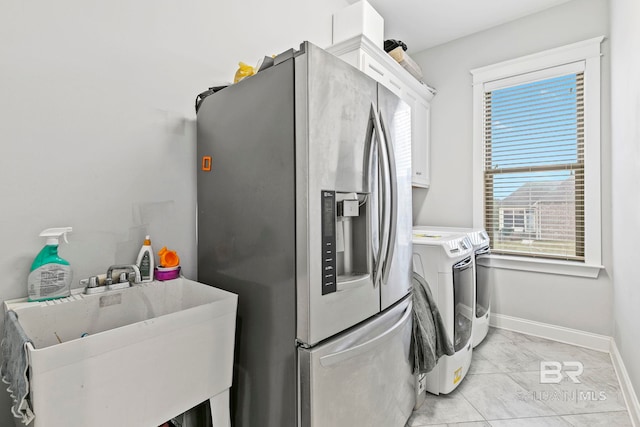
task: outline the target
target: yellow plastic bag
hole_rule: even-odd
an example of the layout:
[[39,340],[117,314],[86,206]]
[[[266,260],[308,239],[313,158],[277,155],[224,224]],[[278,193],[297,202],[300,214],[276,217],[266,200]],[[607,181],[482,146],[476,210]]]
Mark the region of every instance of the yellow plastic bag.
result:
[[242,62],[239,62],[239,67],[237,71],[236,72],[234,79],[234,83],[237,83],[243,79],[247,77],[251,76],[255,74],[255,68]]

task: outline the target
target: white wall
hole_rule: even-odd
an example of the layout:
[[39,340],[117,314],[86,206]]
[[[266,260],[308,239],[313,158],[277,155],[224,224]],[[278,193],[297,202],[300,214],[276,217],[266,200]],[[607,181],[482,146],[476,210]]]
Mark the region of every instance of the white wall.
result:
[[[196,277],[195,208],[195,95],[218,83],[232,80],[239,60],[254,65],[262,56],[282,52],[307,39],[323,47],[331,44],[331,14],[349,4],[345,0],[191,1],[148,0],[99,2],[82,0],[32,1],[4,0],[0,12],[0,179],[2,243],[0,247],[0,270],[4,276],[0,288],[0,300],[26,296],[26,279],[32,260],[43,244],[38,235],[42,229],[55,226],[74,226],[69,245],[61,247],[60,254],[74,266],[76,288],[77,279],[104,272],[111,263],[133,262],[145,234],[150,233],[156,252],[163,244],[179,252],[186,276]],[[5,391],[0,392],[0,425],[10,425],[9,400]]]
[[638,80],[640,73],[640,25],[640,3],[636,0],[612,0],[611,6],[612,108],[612,161],[614,166],[612,176],[612,193],[614,265],[614,321],[616,345],[620,351],[636,393],[640,392],[640,281],[637,269],[638,263],[637,256],[639,252],[636,245],[640,238],[640,84]]
[[[414,189],[414,224],[462,226],[472,226],[472,80],[469,70],[602,35],[609,36],[608,0],[575,0],[559,6],[413,55],[422,68],[427,82],[439,91],[432,103],[431,158],[431,186],[428,190]],[[506,315],[607,335],[612,335],[611,232],[610,102],[609,41],[603,42],[602,75],[602,211],[603,225],[602,242],[603,262],[606,268],[597,280],[508,270],[494,270],[495,284],[494,312]]]

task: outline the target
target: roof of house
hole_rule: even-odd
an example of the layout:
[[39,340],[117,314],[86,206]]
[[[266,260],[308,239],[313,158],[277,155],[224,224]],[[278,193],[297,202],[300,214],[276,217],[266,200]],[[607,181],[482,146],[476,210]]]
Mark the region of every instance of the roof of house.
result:
[[575,180],[573,175],[565,179],[552,181],[528,182],[524,184],[507,197],[498,202],[499,206],[518,206],[527,207],[542,203],[566,203],[575,201]]

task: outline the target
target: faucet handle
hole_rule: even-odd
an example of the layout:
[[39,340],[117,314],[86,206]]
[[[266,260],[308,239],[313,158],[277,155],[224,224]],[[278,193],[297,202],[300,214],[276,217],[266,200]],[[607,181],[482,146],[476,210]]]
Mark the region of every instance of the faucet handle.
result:
[[99,278],[96,276],[92,276],[89,278],[80,280],[80,285],[85,286],[85,294],[90,294],[102,292],[105,290],[105,287],[99,285]]
[[95,288],[99,286],[98,276],[92,276],[89,278],[87,278],[79,280],[79,284],[84,287],[91,288]]

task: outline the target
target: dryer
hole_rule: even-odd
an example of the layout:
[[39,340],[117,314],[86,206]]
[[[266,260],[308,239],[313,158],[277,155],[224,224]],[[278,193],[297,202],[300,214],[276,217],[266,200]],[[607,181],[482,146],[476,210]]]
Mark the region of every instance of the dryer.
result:
[[[448,394],[458,386],[468,371],[472,356],[472,333],[474,297],[473,246],[466,234],[431,234],[414,228],[413,241],[413,263],[414,271],[426,279],[444,322],[446,331],[453,344],[455,352],[452,356],[442,356],[435,367],[424,379],[424,388],[432,394]],[[419,384],[423,378],[418,378]]]
[[481,343],[487,335],[489,328],[489,320],[491,312],[492,286],[488,267],[482,265],[477,262],[480,258],[490,253],[490,239],[484,228],[469,228],[447,227],[425,226],[414,226],[414,232],[418,230],[422,232],[433,234],[443,233],[450,234],[464,233],[469,237],[474,249],[475,291],[475,313],[473,321],[473,330],[472,334],[473,342],[473,348]]

